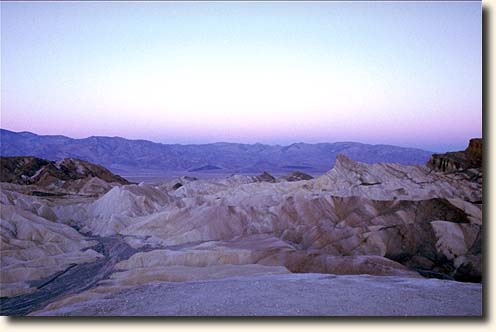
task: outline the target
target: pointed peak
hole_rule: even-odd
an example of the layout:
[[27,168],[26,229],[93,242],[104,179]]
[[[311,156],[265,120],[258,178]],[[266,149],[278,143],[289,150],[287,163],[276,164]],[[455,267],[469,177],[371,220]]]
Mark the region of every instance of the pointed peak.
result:
[[358,164],[359,163],[351,159],[347,156],[343,154],[338,154],[336,157],[335,167],[345,168],[349,168],[354,166]]

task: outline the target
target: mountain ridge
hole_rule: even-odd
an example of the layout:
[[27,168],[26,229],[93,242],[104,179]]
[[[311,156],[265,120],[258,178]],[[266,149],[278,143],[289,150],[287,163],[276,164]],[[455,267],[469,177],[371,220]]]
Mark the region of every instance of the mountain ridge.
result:
[[133,140],[120,137],[98,136],[76,139],[61,135],[39,135],[29,132],[16,132],[0,128],[0,156],[19,156],[28,155],[50,160],[58,160],[66,158],[76,158],[99,164],[118,174],[137,174],[145,172],[163,173],[174,172],[186,172],[193,169],[203,169],[206,165],[215,166],[207,172],[240,173],[258,173],[265,171],[276,173],[285,173],[292,170],[304,169],[314,174],[323,173],[333,167],[336,154],[344,154],[358,161],[370,163],[377,162],[392,162],[406,165],[425,164],[431,156],[432,152],[419,149],[380,144],[376,145],[354,142],[312,143],[294,143],[286,146],[257,143],[251,144],[222,142],[203,144],[172,144],[158,143],[142,139]]
[[294,142],[286,145],[282,144],[271,144],[258,142],[254,143],[244,143],[221,141],[206,143],[166,143],[145,139],[136,139],[119,136],[109,136],[93,135],[82,138],[76,138],[64,135],[56,134],[38,134],[28,131],[22,131],[18,132],[11,130],[0,128],[0,135],[5,133],[9,134],[26,135],[49,138],[62,138],[70,140],[104,139],[118,139],[128,141],[141,142],[169,146],[194,146],[217,145],[231,145],[254,146],[265,146],[287,148],[297,145],[316,145],[339,144],[349,144],[380,147],[392,147],[410,149],[424,151],[434,154],[435,152],[415,147],[404,146],[388,144],[372,144],[355,141],[318,142],[312,143],[307,143],[302,141],[298,142]]

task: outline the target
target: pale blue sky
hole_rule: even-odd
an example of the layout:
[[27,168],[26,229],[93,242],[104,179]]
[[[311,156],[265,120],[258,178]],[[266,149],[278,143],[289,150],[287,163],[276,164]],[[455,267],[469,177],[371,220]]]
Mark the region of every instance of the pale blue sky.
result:
[[354,141],[414,146],[439,151],[465,148],[469,138],[482,135],[481,86],[481,2],[275,2],[271,3],[241,2],[192,3],[176,2],[44,2],[1,2],[1,128],[18,131],[27,130],[42,134],[62,134],[74,137],[105,135],[147,139],[169,143],[203,143],[219,141],[276,143]]

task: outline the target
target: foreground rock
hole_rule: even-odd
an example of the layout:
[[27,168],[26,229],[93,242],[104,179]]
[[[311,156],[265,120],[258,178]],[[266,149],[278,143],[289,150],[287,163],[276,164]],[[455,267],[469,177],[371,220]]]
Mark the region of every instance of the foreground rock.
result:
[[482,290],[480,284],[463,283],[432,279],[418,279],[393,277],[351,276],[339,276],[324,274],[275,274],[275,275],[177,283],[169,282],[129,288],[118,293],[101,293],[92,298],[72,302],[68,299],[50,304],[45,309],[31,314],[37,316],[54,316],[67,315],[90,316],[329,316],[482,316]]
[[70,227],[62,224],[57,223],[15,206],[11,206],[0,203],[1,245],[2,254],[0,258],[1,270],[1,297],[10,297],[33,292],[37,289],[31,285],[30,281],[42,279],[61,271],[66,270],[78,264],[94,261],[103,256],[90,248],[97,242],[91,241]]
[[112,272],[115,264],[121,260],[129,258],[135,251],[124,243],[119,237],[109,237],[105,238],[92,238],[93,242],[99,242],[93,248],[99,253],[99,257],[95,261],[72,263],[65,270],[56,272],[45,278],[40,279],[27,282],[31,288],[29,293],[11,297],[0,297],[0,315],[16,316],[25,315],[35,310],[38,310],[62,296],[68,296],[80,293],[85,290],[94,288],[99,281],[107,279]]

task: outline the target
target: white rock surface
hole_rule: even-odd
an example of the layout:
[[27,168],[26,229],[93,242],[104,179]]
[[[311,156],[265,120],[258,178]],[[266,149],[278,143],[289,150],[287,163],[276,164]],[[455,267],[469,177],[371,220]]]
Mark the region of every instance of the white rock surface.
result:
[[0,258],[1,270],[1,295],[8,297],[14,296],[34,291],[29,285],[29,281],[45,278],[56,272],[64,270],[70,265],[93,261],[103,256],[91,249],[84,249],[96,244],[96,241],[89,241],[79,233],[68,226],[51,221],[26,210],[10,205],[1,204],[0,206],[0,215],[1,239],[0,246],[3,252]]
[[121,291],[152,283],[197,281],[247,276],[255,278],[264,275],[284,275],[294,273],[324,273],[336,275],[362,274],[403,277],[423,280],[415,270],[466,280],[480,280],[482,212],[482,186],[458,174],[435,173],[423,166],[404,166],[397,164],[361,164],[340,155],[333,170],[315,179],[292,182],[260,182],[253,176],[232,176],[225,179],[205,180],[180,179],[159,185],[111,185],[94,180],[86,183],[79,188],[86,195],[55,198],[28,196],[23,188],[13,185],[2,186],[0,201],[2,205],[2,252],[7,249],[7,255],[2,255],[2,286],[7,297],[31,291],[28,281],[47,277],[73,263],[89,262],[102,256],[93,251],[83,249],[95,244],[67,225],[78,227],[84,233],[121,239],[137,251],[129,257],[115,264],[109,278],[98,283],[97,287],[78,294],[67,296],[46,309],[46,313],[63,313],[65,305],[77,312],[83,307],[90,312],[86,303]]

